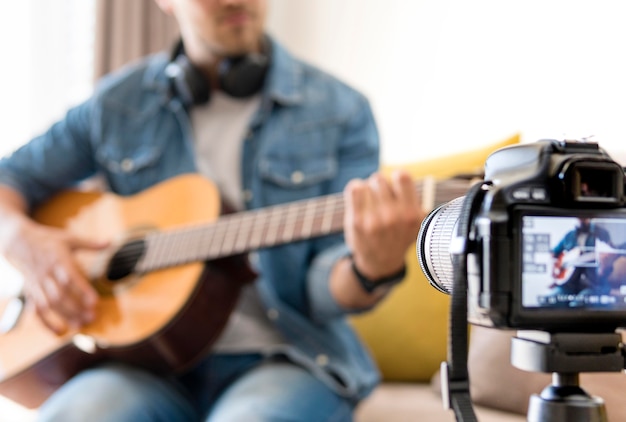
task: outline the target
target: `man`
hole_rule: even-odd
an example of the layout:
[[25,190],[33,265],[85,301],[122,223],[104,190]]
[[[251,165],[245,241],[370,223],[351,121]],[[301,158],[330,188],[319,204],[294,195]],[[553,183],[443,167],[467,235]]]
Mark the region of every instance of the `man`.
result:
[[596,252],[597,242],[604,242],[607,246],[612,246],[609,232],[605,229],[594,225],[591,218],[579,218],[578,225],[567,233],[551,251],[554,258],[554,265],[553,272],[554,282],[552,286],[556,295],[581,295],[607,293],[609,289],[607,278],[610,273],[598,265]]
[[[105,79],[88,101],[69,111],[65,119],[0,163],[0,245],[6,258],[24,273],[25,294],[49,329],[59,333],[94,321],[98,297],[72,257],[75,251],[104,249],[108,244],[74,236],[65,231],[42,226],[27,217],[27,212],[55,193],[97,173],[103,176],[111,190],[121,195],[131,195],[181,173],[200,172],[216,181],[225,200],[237,209],[253,209],[344,190],[345,201],[344,237],[333,235],[257,252],[253,261],[260,277],[243,291],[239,303],[211,354],[187,373],[161,378],[140,369],[113,362],[90,368],[66,383],[39,410],[42,421],[245,421],[258,420],[349,421],[355,405],[374,388],[379,377],[372,362],[345,320],[346,313],[372,308],[403,276],[405,250],[414,240],[422,214],[410,177],[400,172],[388,180],[374,173],[378,164],[379,148],[375,125],[368,103],[361,95],[331,77],[293,58],[276,42],[264,36],[265,0],[156,0],[161,8],[179,21],[182,41],[172,56],[157,55]],[[250,63],[241,76],[219,77],[232,57],[245,55]],[[256,91],[247,87],[257,78],[261,83]],[[211,88],[203,91],[196,83]]]

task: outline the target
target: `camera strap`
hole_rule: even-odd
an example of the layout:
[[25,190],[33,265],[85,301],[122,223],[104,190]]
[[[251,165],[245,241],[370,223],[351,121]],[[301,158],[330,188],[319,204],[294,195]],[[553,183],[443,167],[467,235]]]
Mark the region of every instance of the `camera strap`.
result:
[[468,355],[467,291],[467,264],[468,242],[470,231],[470,223],[482,201],[485,192],[483,188],[484,182],[482,181],[471,187],[465,197],[458,220],[456,237],[452,246],[453,284],[451,295],[448,344],[448,361],[441,364],[441,388],[444,407],[448,409],[453,409],[457,421],[468,422],[473,422],[477,421],[474,411],[470,393],[470,385],[467,365]]

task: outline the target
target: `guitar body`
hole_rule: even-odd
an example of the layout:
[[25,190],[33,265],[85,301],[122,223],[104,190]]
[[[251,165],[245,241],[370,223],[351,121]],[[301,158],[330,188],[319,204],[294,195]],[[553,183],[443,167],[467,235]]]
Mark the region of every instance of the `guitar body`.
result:
[[587,268],[596,266],[596,255],[594,250],[585,252],[579,247],[575,247],[570,250],[561,252],[554,263],[553,274],[552,273],[554,286],[564,285],[574,277],[574,275],[579,273],[581,268]]
[[[238,297],[241,286],[255,277],[243,259],[231,256],[206,265],[201,262],[181,265],[139,275],[131,275],[112,293],[102,295],[97,306],[97,320],[81,329],[58,336],[47,329],[28,305],[12,330],[0,336],[0,394],[30,408],[38,406],[56,389],[79,371],[106,359],[114,359],[142,366],[157,372],[181,371],[205,356],[225,325]],[[35,219],[47,225],[64,228],[85,238],[110,240],[114,246],[122,243],[135,233],[209,223],[217,219],[220,213],[220,197],[212,183],[197,175],[184,175],[168,180],[132,197],[121,197],[108,193],[68,191],[61,194],[36,211]],[[77,259],[88,273],[101,258],[102,253],[82,253]],[[0,314],[5,305],[0,304]]]

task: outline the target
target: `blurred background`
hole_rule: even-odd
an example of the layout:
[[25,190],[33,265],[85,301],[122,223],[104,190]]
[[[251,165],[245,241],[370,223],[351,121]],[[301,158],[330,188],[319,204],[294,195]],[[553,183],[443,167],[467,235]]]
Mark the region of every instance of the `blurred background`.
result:
[[[524,143],[542,138],[570,139],[591,137],[621,161],[626,157],[626,61],[622,56],[626,42],[626,2],[619,0],[472,0],[270,0],[269,31],[294,53],[328,71],[364,92],[369,97],[378,121],[382,142],[382,161],[386,164],[408,163],[489,145],[519,132]],[[153,0],[22,0],[5,2],[0,19],[0,46],[4,56],[0,72],[0,156],[10,152],[62,116],[65,110],[88,96],[97,77],[141,55],[170,47],[176,36],[175,26],[157,10]],[[8,267],[0,263],[0,288],[16,277]],[[12,419],[7,410],[0,410],[3,420],[22,420],[23,414]]]
[[[591,137],[611,152],[622,155],[626,131],[626,61],[621,58],[626,39],[625,2],[618,0],[536,0],[514,1],[488,0],[270,0],[269,30],[296,54],[331,72],[363,91],[371,100],[382,136],[382,158],[385,163],[405,163],[487,145],[517,132],[525,142],[545,138],[572,138]],[[157,12],[152,0],[23,0],[6,4],[0,20],[0,40],[5,57],[0,79],[0,90],[4,99],[0,108],[0,153],[8,152],[61,116],[65,109],[88,95],[95,77],[142,53],[170,47],[174,27]],[[113,54],[114,59],[107,62],[106,55]]]

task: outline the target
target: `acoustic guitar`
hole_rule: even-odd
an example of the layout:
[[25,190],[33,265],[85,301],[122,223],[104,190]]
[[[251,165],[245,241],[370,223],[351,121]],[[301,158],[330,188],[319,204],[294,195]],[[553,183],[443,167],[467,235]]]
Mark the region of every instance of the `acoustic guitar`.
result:
[[579,274],[582,269],[589,268],[594,268],[595,273],[599,276],[603,277],[609,282],[609,286],[613,289],[623,289],[624,281],[626,278],[626,251],[623,244],[618,248],[600,240],[596,240],[594,247],[575,247],[568,251],[563,251],[556,257],[552,273],[553,282],[550,288],[552,288],[563,285],[567,283]]
[[597,256],[595,250],[589,250],[585,251],[580,247],[575,247],[570,250],[561,252],[556,258],[554,264],[552,275],[553,281],[552,287],[563,285],[570,281],[576,272],[577,269],[593,267],[597,266]]
[[[344,202],[341,193],[251,211],[220,215],[221,203],[217,189],[210,181],[196,174],[186,174],[167,180],[133,196],[123,197],[110,193],[78,191],[63,191],[33,213],[36,220],[46,225],[64,228],[83,237],[111,241],[112,246],[105,252],[77,252],[76,258],[101,295],[95,321],[77,330],[71,330],[62,335],[55,335],[42,324],[33,310],[26,303],[15,324],[0,335],[0,394],[29,408],[37,407],[61,385],[79,371],[106,359],[115,359],[165,373],[182,371],[206,355],[219,335],[236,303],[241,287],[256,277],[244,260],[247,252],[339,232],[343,229]],[[438,183],[421,181],[415,187],[427,201],[438,204],[465,194],[468,187],[468,180],[449,179]],[[9,307],[21,302],[22,298],[12,298],[0,305],[0,316]]]

